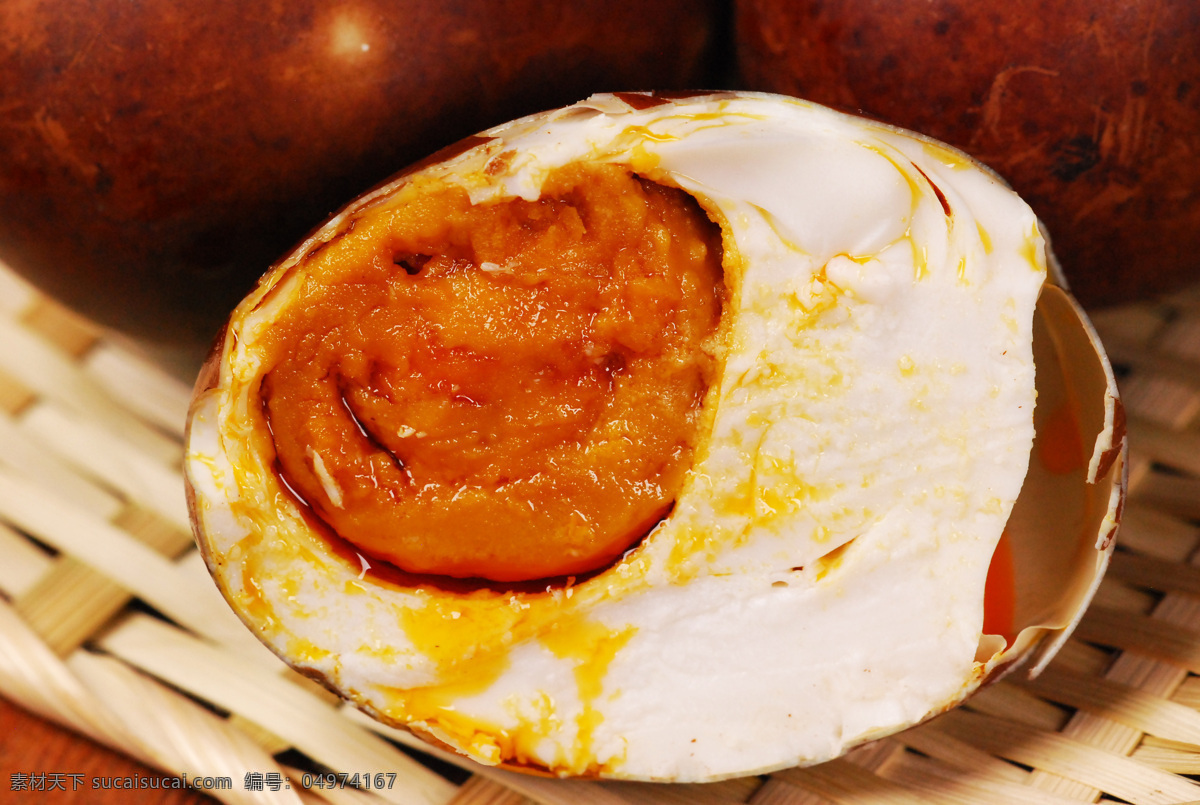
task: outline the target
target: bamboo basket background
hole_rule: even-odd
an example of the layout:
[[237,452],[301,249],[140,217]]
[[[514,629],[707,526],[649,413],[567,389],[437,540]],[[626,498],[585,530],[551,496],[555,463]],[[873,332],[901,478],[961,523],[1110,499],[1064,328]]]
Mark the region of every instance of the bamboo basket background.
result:
[[[0,696],[174,776],[231,778],[233,789],[208,792],[225,802],[439,805],[668,805],[675,803],[772,805],[1128,802],[1149,805],[1200,802],[1200,724],[1200,286],[1158,303],[1105,311],[1094,318],[1120,376],[1131,438],[1130,497],[1111,570],[1075,636],[1040,678],[994,684],[959,710],[820,766],[705,785],[663,785],[552,780],[487,769],[430,749],[409,735],[378,725],[283,665],[256,642],[222,602],[192,544],[181,481],[182,430],[190,389],[26,285],[0,264]],[[304,788],[300,778],[313,772],[394,772],[395,781],[382,788]],[[276,791],[244,785],[247,773],[292,783]],[[416,751],[437,757],[443,765],[414,761]]]

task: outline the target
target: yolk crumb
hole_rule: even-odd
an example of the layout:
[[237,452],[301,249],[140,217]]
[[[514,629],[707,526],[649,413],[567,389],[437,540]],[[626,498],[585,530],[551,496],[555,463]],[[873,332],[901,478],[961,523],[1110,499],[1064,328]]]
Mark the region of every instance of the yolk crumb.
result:
[[584,573],[614,561],[668,512],[691,464],[703,397],[718,368],[708,347],[719,322],[722,298],[720,233],[690,196],[615,167],[575,165],[552,174],[537,202],[512,199],[472,205],[463,189],[432,182],[407,188],[392,203],[368,209],[337,241],[305,258],[301,291],[268,337],[268,371],[261,388],[281,476],[335,533],[364,553],[410,572],[510,582]]

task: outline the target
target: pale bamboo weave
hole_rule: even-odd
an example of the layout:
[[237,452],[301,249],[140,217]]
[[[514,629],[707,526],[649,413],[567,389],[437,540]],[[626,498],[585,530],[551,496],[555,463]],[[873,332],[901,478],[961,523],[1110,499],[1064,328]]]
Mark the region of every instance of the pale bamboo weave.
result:
[[[381,727],[285,667],[251,637],[217,595],[191,542],[180,471],[182,428],[190,390],[0,268],[0,696],[174,776],[232,778],[232,790],[210,792],[227,803],[402,803],[406,805],[652,805],[674,803],[771,805],[1127,802],[1154,805],[1200,801],[1200,722],[1200,290],[1096,315],[1097,326],[1119,372],[1131,432],[1130,497],[1112,569],[1072,641],[1037,681],[1004,680],[944,717],[825,765],[708,785],[663,785],[559,781],[490,770],[434,752],[472,775],[451,780],[412,758],[400,745],[431,751],[410,736]],[[297,777],[311,770],[394,772],[391,788],[246,790],[247,772]]]

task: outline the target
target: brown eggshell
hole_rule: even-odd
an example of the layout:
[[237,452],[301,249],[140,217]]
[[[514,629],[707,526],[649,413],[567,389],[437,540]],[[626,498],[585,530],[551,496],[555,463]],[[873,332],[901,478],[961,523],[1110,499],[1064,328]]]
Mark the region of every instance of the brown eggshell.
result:
[[717,3],[674,0],[556,3],[474,0],[449,4],[394,0],[199,5],[173,0],[131,3],[0,0],[0,257],[42,287],[88,315],[140,337],[190,348],[197,366],[218,325],[271,261],[346,200],[440,145],[509,118],[573,101],[599,89],[673,88],[706,82]]
[[739,64],[748,88],[793,94],[911,128],[961,147],[1005,177],[1046,223],[1075,295],[1088,307],[1117,303],[1163,291],[1200,278],[1200,8],[1193,0],[1096,3],[1089,0],[982,2],[958,0],[739,0],[736,13]]

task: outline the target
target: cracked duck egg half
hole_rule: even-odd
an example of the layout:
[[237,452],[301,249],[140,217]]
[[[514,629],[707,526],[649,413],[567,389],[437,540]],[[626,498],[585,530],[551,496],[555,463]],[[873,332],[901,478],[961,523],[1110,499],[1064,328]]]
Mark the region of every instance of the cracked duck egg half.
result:
[[668,781],[705,781],[818,762],[941,713],[1008,668],[1041,668],[1073,627],[1103,574],[1121,511],[1124,430],[1111,372],[1088,322],[1051,276],[1054,265],[1034,214],[997,177],[959,152],[920,136],[777,95],[605,95],[498,127],[450,148],[351,203],[272,269],[236,310],[199,380],[191,414],[186,468],[196,533],[214,579],[243,621],[280,657],[376,717],[483,763],[552,774]]

